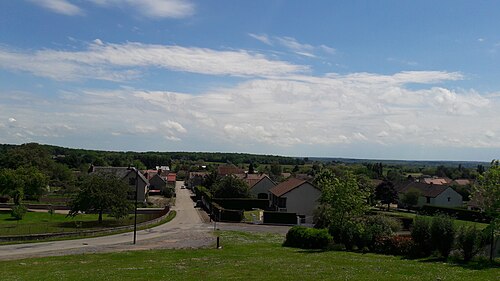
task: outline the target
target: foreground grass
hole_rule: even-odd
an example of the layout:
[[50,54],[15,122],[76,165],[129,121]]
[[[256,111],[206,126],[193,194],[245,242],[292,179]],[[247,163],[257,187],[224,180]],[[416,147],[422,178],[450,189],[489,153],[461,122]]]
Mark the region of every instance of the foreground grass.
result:
[[283,236],[271,234],[251,234],[236,232],[220,232],[223,249],[171,250],[137,251],[121,253],[80,255],[20,260],[0,262],[0,269],[2,280],[484,280],[498,280],[500,272],[499,268],[487,268],[481,269],[437,262],[428,262],[420,260],[405,260],[398,257],[370,254],[364,254],[345,252],[328,252],[308,251],[282,247]]

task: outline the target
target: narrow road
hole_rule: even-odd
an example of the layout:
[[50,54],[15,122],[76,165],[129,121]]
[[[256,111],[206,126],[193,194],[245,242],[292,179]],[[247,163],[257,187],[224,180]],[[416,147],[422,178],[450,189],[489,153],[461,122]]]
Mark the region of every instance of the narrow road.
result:
[[196,248],[210,245],[214,239],[211,233],[212,228],[210,224],[203,223],[198,210],[193,207],[193,202],[190,197],[190,191],[186,189],[180,189],[184,182],[178,181],[176,184],[176,192],[177,194],[175,206],[171,208],[177,212],[176,217],[170,222],[150,229],[142,230],[137,232],[137,244],[133,246],[133,232],[100,237],[71,240],[8,245],[0,246],[0,260],[13,259],[29,257],[61,255],[84,253],[107,252],[150,249],[155,248]]

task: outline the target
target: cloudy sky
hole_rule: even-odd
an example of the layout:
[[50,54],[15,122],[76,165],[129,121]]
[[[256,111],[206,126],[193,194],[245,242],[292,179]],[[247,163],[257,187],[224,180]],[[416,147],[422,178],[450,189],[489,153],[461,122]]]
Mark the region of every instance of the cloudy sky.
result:
[[307,156],[395,159],[461,160],[489,160],[500,157],[500,23],[500,2],[450,1],[262,1],[126,0],[19,0],[0,2],[0,143],[18,143],[35,142],[88,149],[150,151],[214,151]]

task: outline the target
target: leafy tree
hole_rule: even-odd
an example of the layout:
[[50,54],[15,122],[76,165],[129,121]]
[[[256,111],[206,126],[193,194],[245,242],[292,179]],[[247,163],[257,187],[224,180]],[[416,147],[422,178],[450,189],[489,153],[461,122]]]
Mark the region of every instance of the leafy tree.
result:
[[246,198],[250,197],[247,183],[241,179],[231,175],[232,176],[227,176],[223,177],[216,182],[213,188],[213,193],[214,197],[219,198]]
[[110,215],[118,219],[125,217],[132,208],[131,204],[127,199],[127,195],[130,187],[123,181],[112,175],[90,175],[85,177],[77,194],[70,203],[71,210],[68,215],[74,217],[80,212],[95,212],[99,213],[98,222],[102,223],[102,216],[105,211],[109,211]]
[[417,205],[418,204],[418,200],[421,195],[422,194],[420,190],[412,188],[402,195],[401,202],[407,207],[413,207]]
[[437,249],[442,256],[446,259],[449,255],[454,245],[455,237],[456,230],[452,219],[448,216],[443,215],[433,216],[430,229],[432,238],[433,248]]
[[368,208],[366,201],[369,194],[359,186],[355,176],[352,173],[348,172],[342,178],[332,177],[324,177],[321,181],[316,184],[322,189],[322,194],[320,198],[320,203],[326,206],[321,209],[325,212],[321,215],[327,218],[328,222],[338,228],[342,228],[347,221],[360,216],[364,214]]
[[250,163],[249,166],[248,170],[248,174],[254,174],[255,172],[253,163]]
[[15,205],[20,205],[22,200],[24,196],[24,182],[22,177],[17,174],[16,170],[9,169],[5,169],[0,171],[0,194],[7,195],[13,198]]
[[398,195],[393,183],[388,181],[384,181],[377,186],[375,190],[375,198],[381,202],[383,204],[387,204],[387,210],[390,210],[390,204],[396,202],[397,198],[398,200]]
[[48,184],[48,177],[37,169],[33,167],[29,168],[20,168],[16,170],[18,175],[22,177],[24,185],[23,187],[24,197],[29,200],[39,200],[45,191]]
[[27,210],[26,206],[22,205],[16,205],[12,208],[11,212],[11,216],[16,220],[22,220],[24,216],[27,212]]

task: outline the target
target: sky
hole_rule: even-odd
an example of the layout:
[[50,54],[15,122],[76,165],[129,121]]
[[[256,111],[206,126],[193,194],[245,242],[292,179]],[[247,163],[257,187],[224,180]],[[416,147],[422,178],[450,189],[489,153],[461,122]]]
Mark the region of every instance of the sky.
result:
[[293,156],[420,160],[458,160],[487,161],[500,158],[500,15],[500,1],[383,1],[285,1],[259,0],[253,1],[135,0],[19,0],[0,2],[0,143],[19,144],[33,142],[77,148],[120,151],[178,151],[239,152]]

